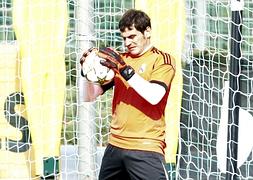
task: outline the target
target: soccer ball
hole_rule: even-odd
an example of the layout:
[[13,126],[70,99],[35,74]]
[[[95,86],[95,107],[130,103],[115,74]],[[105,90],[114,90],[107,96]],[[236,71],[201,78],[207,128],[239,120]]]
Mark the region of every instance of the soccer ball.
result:
[[89,81],[94,83],[98,83],[101,85],[103,85],[109,83],[114,78],[115,74],[113,70],[108,68],[107,67],[100,64],[100,61],[103,60],[102,58],[98,57],[94,50],[86,57],[86,58],[83,64],[82,65],[82,72],[84,77]]

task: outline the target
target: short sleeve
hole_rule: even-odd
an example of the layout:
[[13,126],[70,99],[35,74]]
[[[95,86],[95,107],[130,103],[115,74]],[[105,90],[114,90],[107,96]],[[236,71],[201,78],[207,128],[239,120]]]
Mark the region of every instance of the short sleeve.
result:
[[171,56],[168,54],[164,54],[166,55],[161,56],[163,55],[158,56],[156,61],[153,67],[153,70],[151,76],[151,82],[157,83],[162,85],[166,87],[165,88],[169,86],[171,83],[174,77],[175,73],[175,59]]

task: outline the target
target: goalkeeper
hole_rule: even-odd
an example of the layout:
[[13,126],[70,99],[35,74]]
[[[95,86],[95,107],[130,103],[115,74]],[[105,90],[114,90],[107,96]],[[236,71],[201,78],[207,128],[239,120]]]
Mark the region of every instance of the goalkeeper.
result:
[[114,70],[115,74],[114,80],[105,85],[92,84],[87,90],[89,93],[89,100],[93,100],[110,88],[114,86],[114,92],[112,106],[112,119],[110,127],[110,132],[109,143],[105,151],[99,175],[100,180],[132,179],[153,180],[168,179],[165,167],[164,149],[166,145],[165,142],[165,123],[164,112],[170,90],[170,86],[175,73],[175,59],[167,53],[160,51],[151,44],[151,22],[149,17],[143,12],[138,10],[130,9],[122,17],[119,22],[119,27],[127,52],[121,54],[110,48],[106,48],[98,49],[94,48],[84,53],[81,59],[81,65],[92,50],[96,52],[98,56],[104,59],[101,64]]

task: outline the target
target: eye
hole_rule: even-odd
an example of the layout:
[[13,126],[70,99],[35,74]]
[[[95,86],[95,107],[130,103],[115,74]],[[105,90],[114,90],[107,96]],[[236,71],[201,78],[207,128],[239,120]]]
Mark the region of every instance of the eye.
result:
[[127,38],[132,39],[136,36],[135,35],[131,35]]

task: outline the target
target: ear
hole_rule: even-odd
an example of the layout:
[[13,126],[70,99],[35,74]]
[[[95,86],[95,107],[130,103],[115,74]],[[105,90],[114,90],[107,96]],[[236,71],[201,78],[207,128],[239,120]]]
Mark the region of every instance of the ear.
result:
[[148,26],[144,32],[144,36],[147,38],[150,38],[151,36],[151,28],[149,27]]

